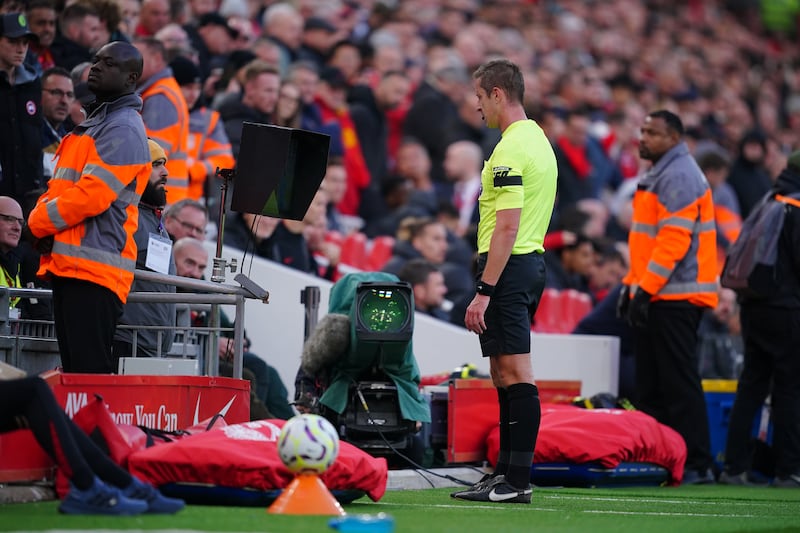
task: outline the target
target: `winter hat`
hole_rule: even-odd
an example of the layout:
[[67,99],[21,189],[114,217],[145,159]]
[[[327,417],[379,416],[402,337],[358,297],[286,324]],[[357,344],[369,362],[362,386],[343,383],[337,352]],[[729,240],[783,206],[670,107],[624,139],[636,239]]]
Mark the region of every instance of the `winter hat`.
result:
[[165,164],[167,160],[167,156],[164,150],[158,143],[151,139],[148,139],[148,144],[151,158],[151,162],[154,163],[160,159],[163,159]]
[[173,74],[173,76],[179,86],[183,86],[202,81],[199,69],[195,63],[186,57],[178,56],[169,64]]

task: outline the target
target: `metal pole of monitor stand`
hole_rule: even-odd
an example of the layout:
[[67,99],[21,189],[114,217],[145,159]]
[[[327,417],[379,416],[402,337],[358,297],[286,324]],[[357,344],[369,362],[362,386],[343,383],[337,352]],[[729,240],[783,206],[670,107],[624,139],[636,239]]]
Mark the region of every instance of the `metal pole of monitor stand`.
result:
[[222,253],[223,239],[226,217],[227,192],[229,185],[235,174],[235,169],[221,169],[217,167],[215,173],[216,176],[221,179],[220,189],[221,193],[219,209],[219,226],[217,234],[216,253],[213,260],[211,281],[219,283],[225,282],[225,270],[229,267],[232,273],[236,272],[237,264],[235,257],[229,261],[222,258]]

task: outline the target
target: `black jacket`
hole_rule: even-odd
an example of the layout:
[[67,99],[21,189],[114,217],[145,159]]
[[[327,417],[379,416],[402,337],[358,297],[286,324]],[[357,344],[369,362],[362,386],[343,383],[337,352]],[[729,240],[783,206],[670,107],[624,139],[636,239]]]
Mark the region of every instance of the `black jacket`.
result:
[[[777,277],[780,288],[777,293],[763,300],[749,300],[745,298],[741,300],[742,305],[767,306],[785,308],[800,309],[800,207],[788,206],[778,245],[778,253],[776,265]],[[773,192],[784,195],[800,192],[800,169],[794,170],[788,166],[779,176],[773,188]]]
[[228,138],[231,144],[233,158],[234,157],[237,161],[241,145],[243,124],[245,121],[264,124],[272,124],[271,117],[257,110],[242,103],[240,99],[234,99],[223,104],[218,109]]
[[10,196],[16,199],[20,204],[25,205],[25,195],[35,189],[44,188],[41,130],[42,119],[41,104],[41,79],[31,66],[24,64],[17,68],[15,83],[11,87],[5,74],[0,74],[0,141],[0,195]]

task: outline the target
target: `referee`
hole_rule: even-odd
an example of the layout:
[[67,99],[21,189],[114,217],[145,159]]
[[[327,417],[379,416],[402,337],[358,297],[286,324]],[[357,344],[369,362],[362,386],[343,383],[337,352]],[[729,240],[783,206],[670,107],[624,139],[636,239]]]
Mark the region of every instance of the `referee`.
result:
[[479,335],[482,354],[490,359],[491,376],[498,395],[500,418],[500,452],[495,471],[468,489],[453,493],[454,498],[480,502],[527,503],[531,502],[530,471],[541,415],[538,390],[534,382],[530,351],[530,325],[545,284],[545,265],[542,257],[543,241],[552,213],[556,193],[557,171],[556,159],[549,141],[538,124],[527,118],[523,105],[524,83],[520,69],[510,61],[501,59],[487,62],[478,68],[473,75],[479,110],[487,126],[500,129],[502,136],[481,173],[482,190],[479,200],[477,293],[466,310],[465,327]]

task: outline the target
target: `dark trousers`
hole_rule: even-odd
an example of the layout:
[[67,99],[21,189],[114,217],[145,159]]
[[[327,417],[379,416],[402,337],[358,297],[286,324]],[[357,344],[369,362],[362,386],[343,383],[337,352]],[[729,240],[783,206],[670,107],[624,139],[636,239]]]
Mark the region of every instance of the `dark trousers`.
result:
[[65,474],[79,489],[86,490],[91,486],[95,474],[104,480],[118,487],[127,487],[131,482],[131,476],[124,470],[112,462],[108,456],[79,428],[72,422],[59,405],[47,383],[38,377],[28,377],[20,379],[0,382],[0,433],[26,428],[30,429],[39,444]]
[[686,464],[686,470],[704,471],[712,465],[708,419],[704,394],[698,369],[697,344],[697,328],[704,309],[684,302],[670,302],[658,301],[650,304],[647,328],[635,328],[636,377],[638,408],[676,431],[685,439],[688,454]]
[[72,373],[114,373],[118,370],[113,366],[112,343],[117,324],[123,309],[123,304],[113,291],[91,282],[71,278],[53,277],[52,282],[54,320],[63,370]]
[[745,343],[744,367],[738,383],[737,393],[731,415],[726,444],[725,463],[730,473],[739,473],[751,468],[751,452],[750,445],[753,422],[771,388],[772,393],[773,446],[776,462],[776,475],[783,477],[793,474],[800,474],[800,350],[800,310],[743,304],[741,311],[742,332]]

